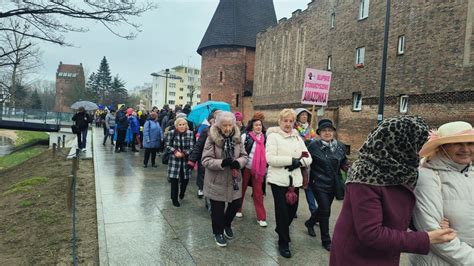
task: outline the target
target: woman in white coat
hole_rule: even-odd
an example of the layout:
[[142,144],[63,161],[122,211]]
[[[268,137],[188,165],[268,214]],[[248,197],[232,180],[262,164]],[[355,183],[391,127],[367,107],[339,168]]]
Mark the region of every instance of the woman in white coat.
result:
[[445,124],[440,127],[437,132],[432,132],[429,140],[423,147],[419,154],[424,157],[419,170],[419,177],[415,192],[417,202],[414,211],[413,219],[415,227],[420,231],[429,231],[440,227],[440,222],[446,217],[450,227],[457,231],[457,237],[452,241],[442,244],[431,244],[429,255],[410,255],[410,264],[415,265],[474,265],[474,199],[473,195],[474,187],[474,170],[472,164],[472,160],[474,153],[474,130],[469,123],[459,121]]
[[287,258],[291,258],[291,253],[289,249],[290,236],[289,235],[289,227],[296,213],[299,200],[288,202],[286,195],[288,191],[294,191],[293,195],[298,195],[298,188],[303,185],[303,178],[300,168],[310,166],[312,161],[307,149],[302,139],[293,127],[296,117],[295,111],[291,109],[283,109],[279,115],[279,127],[268,128],[267,135],[266,156],[268,165],[267,180],[271,187],[274,200],[276,227],[276,231],[279,237],[278,243],[280,255]]

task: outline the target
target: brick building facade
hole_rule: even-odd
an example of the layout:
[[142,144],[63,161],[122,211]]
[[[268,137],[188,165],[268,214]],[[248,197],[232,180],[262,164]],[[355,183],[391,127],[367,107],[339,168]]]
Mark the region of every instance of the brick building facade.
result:
[[231,106],[232,111],[242,111],[252,108],[244,106],[250,101],[244,98],[252,95],[254,79],[256,37],[257,33],[269,27],[277,24],[275,11],[272,0],[220,0],[219,4],[197,51],[202,56],[201,79],[201,102],[211,100],[228,102]]
[[[333,119],[338,129],[338,138],[356,150],[360,147],[367,135],[376,124],[380,85],[384,31],[385,1],[359,1],[313,0],[304,11],[296,10],[289,19],[282,18],[277,26],[268,29],[257,36],[255,78],[252,102],[254,110],[264,110],[270,123],[276,123],[279,110],[288,107],[301,107],[300,101],[302,92],[305,68],[330,69],[333,74],[329,101],[323,116]],[[463,0],[451,1],[434,1],[415,0],[411,1],[392,1],[385,96],[385,118],[401,114],[422,115],[433,128],[448,121],[462,120],[474,123],[474,1]]]
[[63,64],[61,61],[57,69],[56,78],[56,92],[55,105],[54,112],[71,112],[70,105],[77,100],[81,99],[68,99],[76,95],[78,95],[80,91],[85,91],[85,78],[82,63],[79,65]]

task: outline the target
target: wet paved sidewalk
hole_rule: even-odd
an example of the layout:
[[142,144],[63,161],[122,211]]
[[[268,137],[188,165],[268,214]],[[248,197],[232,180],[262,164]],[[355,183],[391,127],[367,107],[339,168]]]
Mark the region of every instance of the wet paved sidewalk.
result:
[[[217,247],[213,238],[210,218],[202,200],[196,197],[197,190],[194,178],[190,181],[186,195],[179,208],[174,207],[169,198],[170,186],[166,178],[166,165],[161,165],[157,168],[143,168],[143,150],[139,153],[126,152],[116,154],[109,141],[104,147],[102,143],[102,131],[94,128],[94,164],[96,179],[98,229],[99,233],[99,249],[101,265],[274,265],[280,264],[289,265],[328,265],[329,253],[321,247],[319,236],[319,227],[315,228],[318,236],[314,239],[308,236],[304,223],[309,217],[309,211],[302,190],[298,214],[298,218],[294,220],[291,229],[292,242],[289,246],[294,258],[286,259],[280,256],[277,249],[277,235],[274,231],[275,226],[273,200],[269,186],[265,199],[268,227],[262,228],[256,223],[255,212],[251,198],[251,188],[247,193],[243,214],[243,218],[235,218],[233,225],[235,238],[229,242],[226,248]],[[342,203],[336,201],[333,206],[331,230]],[[157,156],[157,161],[162,159]]]

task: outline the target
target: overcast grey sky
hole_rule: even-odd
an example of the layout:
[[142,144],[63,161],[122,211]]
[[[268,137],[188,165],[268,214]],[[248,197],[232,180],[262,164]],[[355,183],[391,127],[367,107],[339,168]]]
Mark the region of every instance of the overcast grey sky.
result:
[[[102,26],[98,24],[89,24],[90,31],[85,33],[71,33],[66,35],[67,42],[73,43],[76,47],[62,47],[51,44],[39,43],[43,53],[42,60],[44,65],[38,69],[39,74],[38,79],[55,80],[55,73],[60,61],[66,64],[83,64],[87,75],[97,70],[101,59],[106,56],[113,75],[118,74],[126,83],[127,88],[131,89],[136,86],[152,80],[149,74],[162,69],[182,64],[196,67],[200,67],[201,57],[195,52],[204,34],[218,4],[219,0],[156,0],[159,7],[138,18],[134,18],[133,21],[142,24],[142,30],[134,40],[125,40],[115,36],[109,32]],[[286,17],[291,17],[291,12],[297,9],[306,9],[309,0],[274,0],[277,18]]]

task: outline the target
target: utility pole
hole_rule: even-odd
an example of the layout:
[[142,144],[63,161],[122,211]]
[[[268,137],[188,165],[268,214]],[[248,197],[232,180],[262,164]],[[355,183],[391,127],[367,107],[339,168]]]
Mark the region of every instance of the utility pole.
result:
[[387,61],[388,45],[389,37],[390,15],[391,0],[386,0],[386,13],[384,31],[384,38],[383,55],[382,60],[381,81],[379,101],[378,113],[377,120],[379,126],[382,123],[384,110],[385,87],[386,75]]

